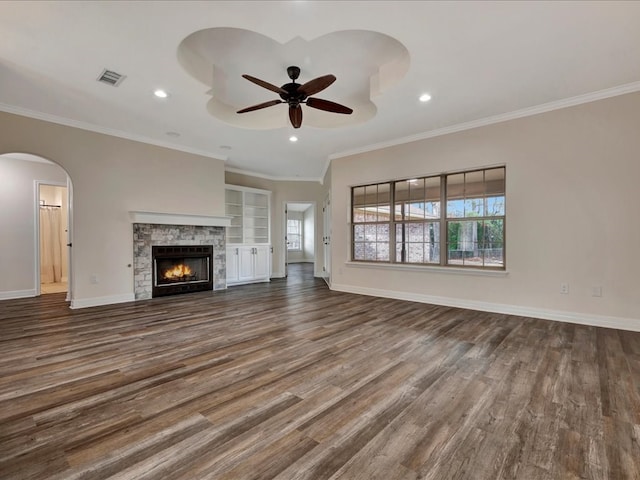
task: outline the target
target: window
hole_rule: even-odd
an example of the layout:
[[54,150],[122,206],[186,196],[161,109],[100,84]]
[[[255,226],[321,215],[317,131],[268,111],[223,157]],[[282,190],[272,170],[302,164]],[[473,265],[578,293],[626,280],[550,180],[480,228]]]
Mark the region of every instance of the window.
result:
[[504,269],[505,193],[505,167],[499,167],[451,174],[432,176],[353,187],[352,193],[352,260],[359,261]]
[[302,232],[302,221],[298,219],[287,219],[287,249],[290,251],[301,251]]

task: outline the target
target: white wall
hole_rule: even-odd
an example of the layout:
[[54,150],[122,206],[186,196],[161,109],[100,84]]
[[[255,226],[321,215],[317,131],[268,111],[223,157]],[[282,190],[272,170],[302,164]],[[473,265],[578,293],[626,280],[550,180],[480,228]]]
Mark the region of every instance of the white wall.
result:
[[36,242],[35,238],[36,218],[36,181],[66,184],[67,176],[63,169],[56,165],[13,159],[0,154],[0,226],[0,299],[36,295]]
[[[640,204],[640,93],[634,93],[525,118],[334,160],[331,167],[332,223],[332,287],[336,289],[447,304],[640,330],[640,224],[638,220]],[[395,268],[349,264],[349,186],[492,165],[506,165],[507,210],[506,231],[506,275],[453,274],[445,269]],[[562,281],[569,283],[570,293],[564,296],[559,292]],[[602,286],[602,297],[591,296],[593,286]]]
[[[73,306],[83,306],[133,300],[133,232],[128,212],[137,211],[224,216],[224,161],[218,160],[82,130],[11,114],[0,112],[0,153],[19,152],[35,154],[57,163],[67,171],[73,183]],[[12,229],[6,242],[13,246],[32,241],[28,230],[16,231]],[[0,292],[18,290],[33,282],[31,278],[17,280],[7,279],[0,287]],[[99,282],[90,282],[93,275]]]

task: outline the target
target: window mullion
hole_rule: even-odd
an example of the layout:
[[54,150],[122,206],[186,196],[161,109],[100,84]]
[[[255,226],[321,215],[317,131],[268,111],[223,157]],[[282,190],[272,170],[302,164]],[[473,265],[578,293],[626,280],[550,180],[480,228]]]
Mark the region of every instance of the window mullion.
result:
[[396,234],[395,227],[396,223],[395,218],[395,182],[390,182],[390,188],[389,197],[390,201],[389,230],[389,257],[390,263],[396,263]]
[[447,193],[446,189],[447,185],[446,179],[446,175],[440,175],[440,217],[439,221],[440,227],[440,265],[444,267],[447,263],[448,251],[448,227],[446,219],[447,219]]

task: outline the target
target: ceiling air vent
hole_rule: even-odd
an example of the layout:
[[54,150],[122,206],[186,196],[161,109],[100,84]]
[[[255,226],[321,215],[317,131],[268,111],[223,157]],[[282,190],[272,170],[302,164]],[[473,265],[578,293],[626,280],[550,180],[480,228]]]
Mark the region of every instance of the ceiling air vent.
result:
[[110,70],[104,69],[97,79],[97,81],[116,87],[127,77],[125,76]]

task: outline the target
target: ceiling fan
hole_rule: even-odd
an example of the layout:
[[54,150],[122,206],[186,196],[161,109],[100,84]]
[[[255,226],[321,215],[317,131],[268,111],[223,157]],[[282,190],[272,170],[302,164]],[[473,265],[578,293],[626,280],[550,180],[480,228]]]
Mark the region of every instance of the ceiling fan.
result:
[[336,77],[330,74],[319,77],[302,84],[295,83],[300,73],[300,68],[296,66],[291,66],[287,68],[287,73],[292,82],[285,84],[280,87],[249,75],[242,75],[244,78],[262,87],[279,94],[281,99],[273,100],[248,107],[238,111],[237,113],[244,113],[261,109],[282,103],[287,103],[289,106],[289,118],[294,128],[298,128],[301,126],[303,117],[301,104],[305,104],[309,107],[334,113],[347,114],[351,114],[353,110],[341,104],[318,98],[309,98],[313,95],[325,89],[336,81]]

